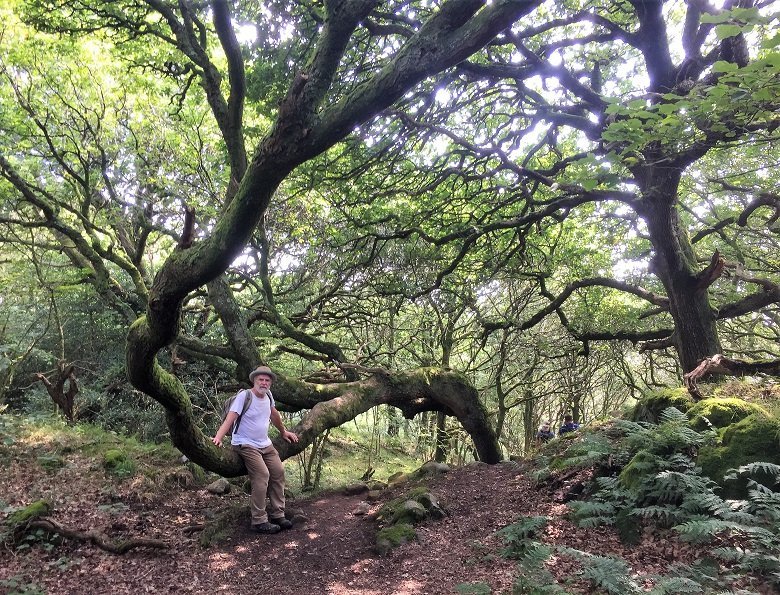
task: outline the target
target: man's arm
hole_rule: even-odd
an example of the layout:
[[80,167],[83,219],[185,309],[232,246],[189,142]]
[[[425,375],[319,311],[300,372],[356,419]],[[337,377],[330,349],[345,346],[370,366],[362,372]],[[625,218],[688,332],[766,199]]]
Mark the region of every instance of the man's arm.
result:
[[230,411],[226,416],[225,420],[219,428],[212,440],[213,443],[218,446],[221,446],[221,442],[224,437],[233,425],[239,416],[238,412]]
[[284,440],[291,443],[298,442],[298,435],[286,429],[283,423],[281,416],[276,408],[272,406],[271,411],[270,419],[272,424],[279,430],[280,434]]

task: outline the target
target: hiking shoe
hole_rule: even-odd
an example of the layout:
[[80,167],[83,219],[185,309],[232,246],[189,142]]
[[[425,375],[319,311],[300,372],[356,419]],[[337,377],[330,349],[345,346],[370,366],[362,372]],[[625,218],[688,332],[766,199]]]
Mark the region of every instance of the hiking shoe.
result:
[[278,525],[273,523],[267,522],[257,524],[252,524],[252,531],[263,534],[273,534],[278,533],[282,528]]
[[293,528],[293,523],[285,517],[281,517],[277,519],[270,519],[270,522],[279,527],[280,530],[285,530]]

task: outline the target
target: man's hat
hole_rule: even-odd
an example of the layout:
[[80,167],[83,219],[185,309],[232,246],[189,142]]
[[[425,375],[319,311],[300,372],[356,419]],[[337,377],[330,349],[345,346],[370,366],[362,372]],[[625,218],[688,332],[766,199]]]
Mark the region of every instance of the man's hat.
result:
[[254,384],[255,377],[262,374],[271,377],[272,381],[276,381],[276,375],[269,367],[265,366],[260,366],[250,373],[249,377],[250,383]]

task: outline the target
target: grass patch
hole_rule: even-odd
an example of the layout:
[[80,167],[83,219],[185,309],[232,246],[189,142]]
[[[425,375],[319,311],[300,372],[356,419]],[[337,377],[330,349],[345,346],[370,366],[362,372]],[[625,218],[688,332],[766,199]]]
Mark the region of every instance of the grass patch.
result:
[[[399,447],[388,445],[381,446],[378,453],[369,449],[354,432],[340,428],[332,429],[325,447],[321,478],[318,490],[325,491],[349,485],[359,481],[369,468],[374,470],[372,479],[386,482],[389,476],[399,471],[408,472],[415,470],[422,464],[419,458]],[[284,461],[288,488],[295,492],[300,492],[303,480],[303,470],[301,459],[297,457]]]

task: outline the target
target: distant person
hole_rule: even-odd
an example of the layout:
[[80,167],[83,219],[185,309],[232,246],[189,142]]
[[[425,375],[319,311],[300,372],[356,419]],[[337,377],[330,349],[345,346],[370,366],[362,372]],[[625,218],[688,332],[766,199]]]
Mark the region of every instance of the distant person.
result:
[[561,436],[567,433],[575,431],[579,429],[579,424],[573,422],[573,418],[572,415],[565,415],[564,420],[564,424],[560,428],[558,432],[558,436]]
[[536,435],[536,440],[539,445],[543,444],[554,438],[554,434],[551,429],[551,425],[549,421],[544,421],[539,427],[538,431]]
[[[277,376],[266,366],[260,366],[250,374],[249,379],[253,386],[251,390],[239,393],[233,402],[227,415],[212,440],[215,445],[220,446],[222,439],[232,429],[240,414],[241,421],[231,440],[232,447],[242,458],[248,471],[251,487],[250,505],[252,530],[259,533],[272,534],[292,527],[292,522],[285,518],[285,477],[282,462],[268,435],[270,422],[278,429],[282,438],[290,443],[298,442],[298,436],[285,428],[270,391],[270,386]],[[252,399],[249,408],[242,414],[244,403],[247,398]],[[266,511],[266,494],[270,503]]]

